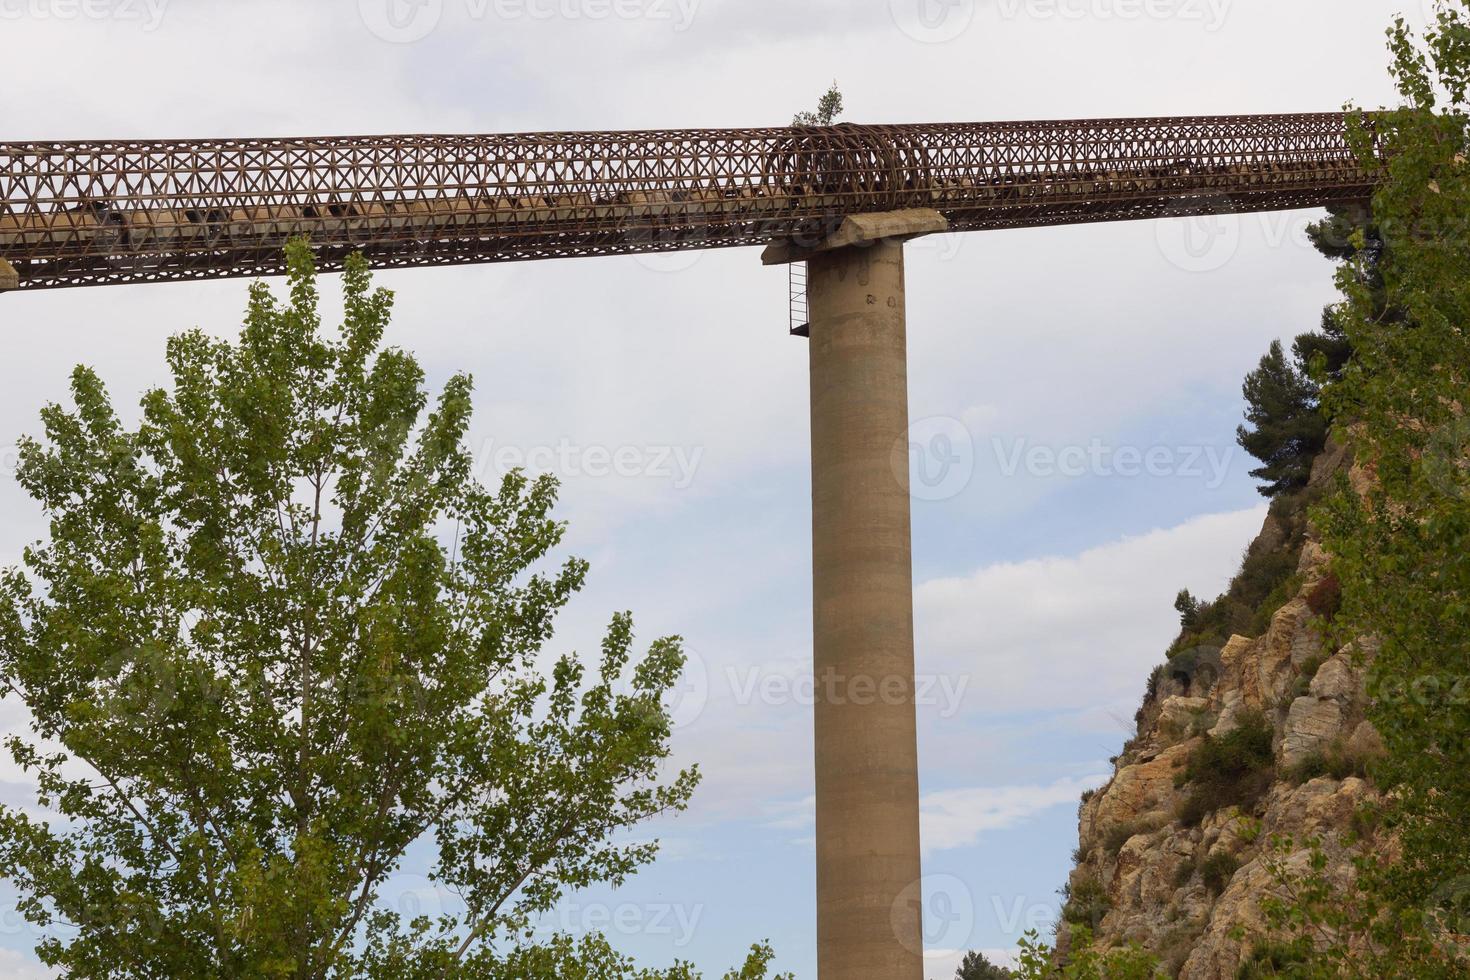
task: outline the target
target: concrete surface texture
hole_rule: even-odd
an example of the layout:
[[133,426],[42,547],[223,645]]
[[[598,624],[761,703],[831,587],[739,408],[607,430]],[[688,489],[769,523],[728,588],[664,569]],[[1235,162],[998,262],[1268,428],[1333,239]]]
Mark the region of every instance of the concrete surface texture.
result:
[[809,260],[811,431],[812,435],[816,810],[819,980],[923,980],[918,786],[907,442],[908,426],[903,245],[890,240],[811,253]]

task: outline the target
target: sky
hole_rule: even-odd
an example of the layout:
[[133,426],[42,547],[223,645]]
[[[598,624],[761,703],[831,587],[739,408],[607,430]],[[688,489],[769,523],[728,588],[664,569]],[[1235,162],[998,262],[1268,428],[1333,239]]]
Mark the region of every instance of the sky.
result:
[[[1077,795],[1105,780],[1152,668],[1176,632],[1175,592],[1219,593],[1265,514],[1235,437],[1242,379],[1271,342],[1313,327],[1332,296],[1331,267],[1304,240],[1314,211],[937,236],[908,245],[910,391],[927,977],[948,980],[963,949],[1007,952],[1028,927],[1048,931],[1075,844]],[[851,121],[876,123],[1329,110],[1391,102],[1383,31],[1397,11],[1422,24],[1429,0],[426,0],[0,0],[0,140],[315,135],[782,125],[837,80]],[[552,648],[591,651],[613,611],[633,609],[641,642],[679,633],[690,655],[689,674],[673,701],[676,763],[698,762],[705,778],[688,812],[646,828],[663,842],[662,857],[623,887],[573,894],[542,929],[600,931],[650,966],[686,959],[718,976],[761,938],[776,946],[776,967],[815,977],[810,665],[810,500],[805,341],[787,336],[786,270],[761,267],[754,249],[381,273],[398,298],[388,342],[416,353],[436,387],[460,370],[476,379],[473,449],[486,480],[515,464],[560,476],[567,551],[591,561],[590,583],[566,614]],[[224,338],[238,332],[246,285],[230,281],[9,294],[0,299],[0,563],[46,533],[41,511],[13,482],[15,438],[38,430],[37,409],[62,396],[73,364],[94,365],[122,407],[164,380],[165,338],[195,325]],[[35,936],[0,885],[0,974],[49,977],[30,952]],[[381,899],[406,913],[453,908],[427,878],[429,855],[414,851]],[[0,799],[24,799],[24,775],[0,764]],[[0,729],[24,731],[24,710],[2,703]]]

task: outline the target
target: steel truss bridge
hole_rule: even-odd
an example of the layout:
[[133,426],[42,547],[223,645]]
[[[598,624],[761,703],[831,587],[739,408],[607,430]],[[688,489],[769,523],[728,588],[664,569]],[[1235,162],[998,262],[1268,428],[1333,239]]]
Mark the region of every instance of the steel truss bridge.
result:
[[[918,748],[915,717],[910,496],[906,469],[894,466],[894,450],[909,440],[903,240],[916,234],[1327,206],[1364,201],[1373,193],[1377,164],[1361,165],[1351,119],[1340,114],[885,126],[305,139],[0,143],[0,290],[279,274],[287,239],[308,236],[324,270],[337,269],[357,249],[377,267],[411,267],[769,244],[765,261],[805,263],[791,293],[809,307],[812,492],[813,675],[819,695],[814,704],[818,975],[824,980],[923,980]],[[904,694],[897,699],[824,689],[832,677]]]
[[415,267],[710,248],[822,239],[848,214],[935,208],[959,231],[1316,207],[1365,200],[1375,185],[1350,144],[1346,115],[1329,113],[1053,121],[496,135],[0,143],[0,257],[13,265],[23,289],[280,274],[283,244],[294,235],[310,237],[323,270],[339,269],[350,252],[361,249],[376,267]]

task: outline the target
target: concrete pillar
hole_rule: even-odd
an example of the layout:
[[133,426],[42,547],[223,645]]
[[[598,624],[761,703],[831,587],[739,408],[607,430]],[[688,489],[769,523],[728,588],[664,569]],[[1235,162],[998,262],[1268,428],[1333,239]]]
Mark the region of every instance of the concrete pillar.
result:
[[920,852],[907,441],[908,425],[903,244],[889,239],[809,255],[808,278],[812,463],[818,977],[822,980],[923,980],[920,892]]

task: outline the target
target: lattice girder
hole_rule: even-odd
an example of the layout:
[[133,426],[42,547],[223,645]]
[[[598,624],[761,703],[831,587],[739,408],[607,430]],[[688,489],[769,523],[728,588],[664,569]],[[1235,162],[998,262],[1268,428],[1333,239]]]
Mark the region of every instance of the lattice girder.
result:
[[282,246],[291,236],[309,236],[325,270],[338,269],[349,252],[360,249],[379,267],[424,266],[755,245],[778,239],[820,239],[848,214],[922,207],[939,209],[956,231],[1313,207],[1366,199],[1374,187],[1349,145],[1344,114],[1319,114],[719,130],[297,139],[0,143],[0,256],[15,266],[23,289],[276,274],[283,271]]

